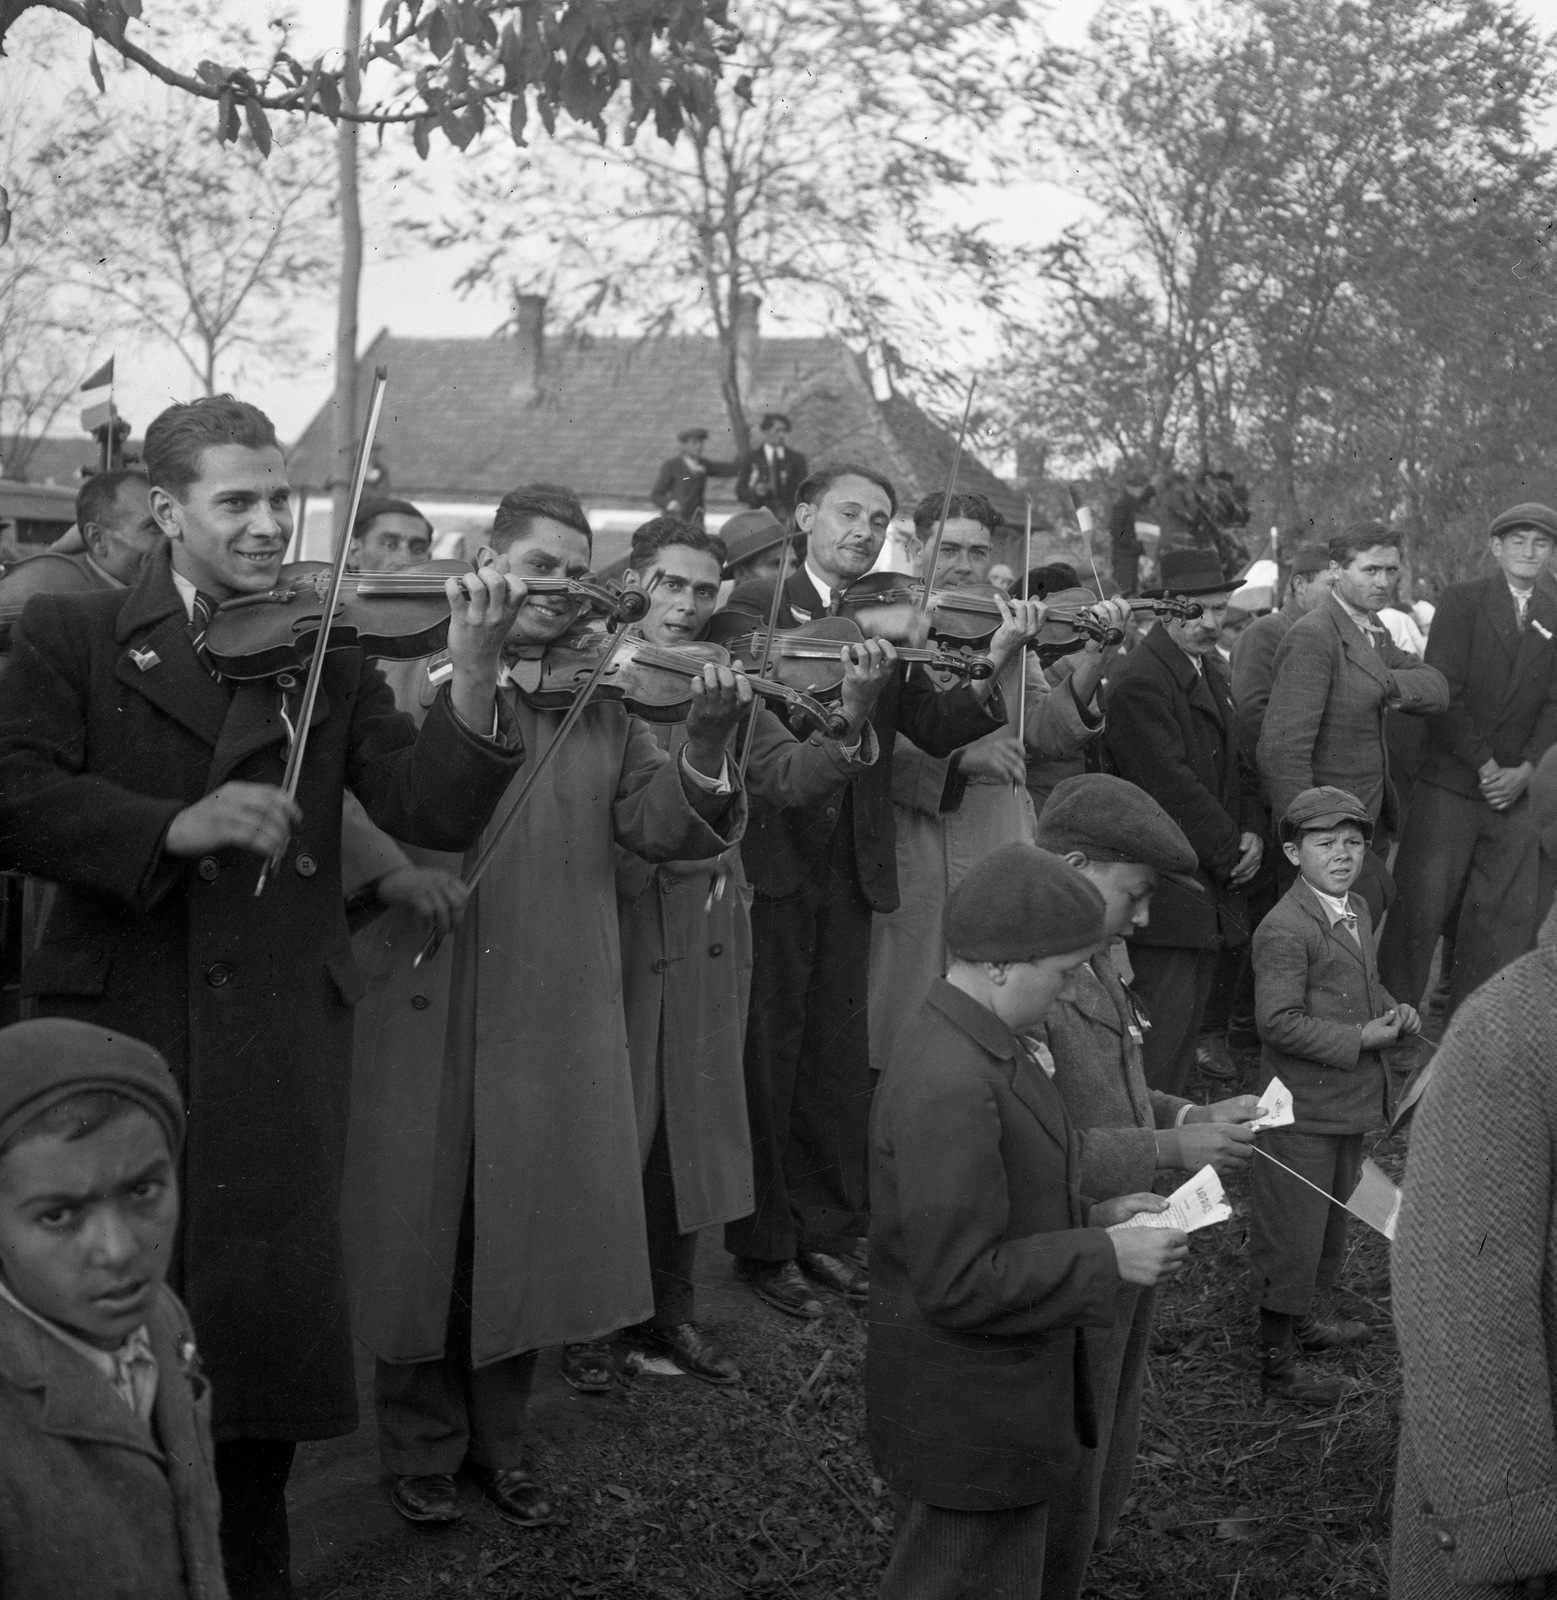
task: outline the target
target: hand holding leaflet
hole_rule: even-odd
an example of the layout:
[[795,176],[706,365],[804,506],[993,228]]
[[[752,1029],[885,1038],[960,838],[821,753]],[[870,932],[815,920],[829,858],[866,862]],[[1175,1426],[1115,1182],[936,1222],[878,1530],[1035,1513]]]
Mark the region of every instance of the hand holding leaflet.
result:
[[1261,1117],[1245,1125],[1255,1131],[1291,1125],[1295,1120],[1293,1095],[1278,1077],[1273,1079],[1260,1099]]
[[1187,1233],[1212,1224],[1229,1220],[1233,1213],[1226,1200],[1223,1188],[1214,1168],[1207,1164],[1169,1197],[1167,1210],[1159,1212],[1141,1212],[1107,1230],[1113,1232],[1127,1228],[1148,1227],[1180,1230]]

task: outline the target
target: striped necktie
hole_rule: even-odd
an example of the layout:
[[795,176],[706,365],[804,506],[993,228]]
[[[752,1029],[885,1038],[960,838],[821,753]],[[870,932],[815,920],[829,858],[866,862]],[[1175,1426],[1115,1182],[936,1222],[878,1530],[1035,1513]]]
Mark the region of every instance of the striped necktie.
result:
[[222,676],[216,665],[206,642],[207,632],[216,607],[206,594],[196,591],[192,600],[189,626],[191,642],[198,660],[213,681],[222,682]]

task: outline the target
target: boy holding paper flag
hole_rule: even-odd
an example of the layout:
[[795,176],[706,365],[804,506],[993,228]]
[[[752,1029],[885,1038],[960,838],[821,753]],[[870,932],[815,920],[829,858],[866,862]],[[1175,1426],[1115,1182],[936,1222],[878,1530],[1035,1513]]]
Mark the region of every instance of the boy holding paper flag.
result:
[[1344,1260],[1349,1204],[1363,1170],[1362,1139],[1386,1121],[1386,1073],[1380,1050],[1420,1030],[1417,1012],[1393,999],[1378,980],[1369,910],[1353,889],[1374,827],[1368,810],[1356,796],[1328,785],[1298,793],[1281,821],[1282,849],[1301,875],[1257,929],[1252,947],[1264,1083],[1279,1077],[1292,1093],[1292,1123],[1260,1130],[1251,1187],[1250,1261],[1258,1299],[1264,1392],[1303,1404],[1331,1405],[1355,1386],[1345,1375],[1320,1373],[1300,1360],[1300,1353],[1323,1352],[1367,1341],[1373,1329],[1358,1320],[1322,1320],[1312,1313],[1316,1292],[1334,1289]]

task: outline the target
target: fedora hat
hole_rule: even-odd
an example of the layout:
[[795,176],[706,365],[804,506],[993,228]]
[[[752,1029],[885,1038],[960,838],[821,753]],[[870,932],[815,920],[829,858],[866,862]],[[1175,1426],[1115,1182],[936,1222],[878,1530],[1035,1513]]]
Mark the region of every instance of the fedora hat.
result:
[[779,545],[785,537],[784,525],[766,507],[740,511],[729,517],[720,525],[719,536],[725,543],[727,554],[724,576],[729,577],[736,566]]
[[1240,580],[1226,578],[1216,553],[1209,549],[1196,547],[1169,551],[1161,556],[1159,566],[1160,587],[1142,590],[1144,598],[1160,598],[1170,595],[1199,595],[1231,592],[1240,586]]

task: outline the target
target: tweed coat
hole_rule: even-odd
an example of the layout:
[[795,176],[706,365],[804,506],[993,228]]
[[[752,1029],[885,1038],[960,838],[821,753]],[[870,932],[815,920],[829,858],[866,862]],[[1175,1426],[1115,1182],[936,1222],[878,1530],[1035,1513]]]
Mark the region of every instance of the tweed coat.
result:
[[1491,1600],[1518,1579],[1557,1572],[1557,1236],[1552,1202],[1557,1190],[1557,1077],[1551,1047],[1557,1035],[1557,918],[1547,916],[1536,947],[1483,985],[1456,1013],[1436,1057],[1436,1077],[1416,1110],[1392,1265],[1393,1309],[1403,1364],[1403,1416],[1396,1490],[1391,1594],[1398,1600]]
[[1386,633],[1376,647],[1369,644],[1333,593],[1289,629],[1274,658],[1275,678],[1259,741],[1258,760],[1274,816],[1280,818],[1301,791],[1326,784],[1354,793],[1386,833],[1397,831],[1401,809],[1392,779],[1385,727],[1386,710],[1394,708],[1415,716],[1443,710],[1449,705],[1449,685],[1440,671],[1397,647]]
[[1188,657],[1159,624],[1140,642],[1110,685],[1104,748],[1108,767],[1155,798],[1184,832],[1198,857],[1195,876],[1202,892],[1164,881],[1154,893],[1151,923],[1131,937],[1137,945],[1212,950],[1244,944],[1249,936],[1246,893],[1227,881],[1240,857],[1240,838],[1245,831],[1264,835],[1266,820],[1256,777],[1239,751],[1230,691],[1215,666],[1198,673]]
[[[756,894],[774,899],[793,895],[825,869],[834,832],[842,824],[853,827],[859,891],[873,912],[891,912],[899,905],[893,801],[896,737],[900,729],[918,748],[940,758],[1003,725],[1006,711],[998,692],[982,705],[966,687],[939,693],[923,671],[900,668],[879,697],[871,718],[881,757],[840,794],[806,806],[779,807],[754,797],[742,849],[743,864]],[[771,584],[753,583],[737,587],[709,635],[717,640],[745,629],[766,627],[773,593]],[[821,599],[803,567],[788,576],[778,626],[786,629],[826,614]]]
[[187,1312],[164,1286],[146,1323],[159,1378],[151,1426],[141,1420],[86,1360],[9,1304],[0,1300],[0,1592],[14,1600],[227,1600],[218,1535],[220,1512],[210,1428],[211,1388],[200,1372]]
[[[616,884],[617,846],[654,861],[715,858],[740,836],[746,806],[738,793],[712,827],[689,804],[679,772],[647,726],[614,702],[591,704],[503,842],[458,927],[431,962],[413,966],[428,929],[411,910],[396,907],[356,937],[369,992],[359,1008],[342,1212],[355,1334],[377,1357],[396,1363],[442,1357],[461,1208],[473,1161],[476,1233],[470,1363],[477,1367],[550,1344],[605,1336],[652,1315],[637,1128],[625,1017]],[[504,691],[527,748],[539,755],[554,736],[563,714],[535,709]],[[431,693],[422,663],[396,669],[396,694],[406,709],[423,710]]]
[[1367,903],[1355,891],[1347,898],[1357,917],[1361,948],[1340,925],[1332,928],[1322,905],[1302,877],[1298,879],[1261,923],[1254,936],[1253,958],[1256,986],[1256,1021],[1262,1043],[1261,1090],[1278,1076],[1294,1094],[1295,1132],[1342,1135],[1374,1131],[1386,1121],[1387,1074],[1379,1051],[1361,1049],[1362,1025],[1396,1005],[1379,980]]
[[[742,1060],[752,962],[750,894],[737,846],[702,860],[653,863],[617,845],[616,888],[621,931],[623,994],[641,1159],[646,1162],[663,1108],[679,1228],[684,1233],[743,1217],[753,1210],[752,1165]],[[815,803],[869,768],[878,751],[868,726],[857,756],[848,757],[836,739],[797,740],[772,713],[761,709],[747,773],[748,792],[774,805]],[[685,724],[649,724],[650,730],[674,760],[686,743]],[[726,873],[726,889],[709,902],[719,872]]]
[[1274,661],[1280,646],[1290,628],[1305,613],[1294,597],[1289,597],[1280,609],[1256,618],[1241,632],[1232,649],[1231,666],[1232,691],[1242,749],[1247,760],[1255,763],[1258,742],[1274,680]]
[[[959,770],[957,752],[947,759],[930,756],[899,734],[894,759],[892,795],[897,842],[898,910],[873,917],[868,992],[870,1050],[872,1070],[883,1071],[932,982],[946,973],[947,960],[941,925],[946,896],[971,865],[1000,844],[1032,841],[1037,820],[1027,787],[966,778]],[[1098,734],[1102,722],[1084,715],[1067,685],[1052,687],[1035,658],[1028,655],[1027,727],[1023,743],[1030,756],[1057,761],[1078,755]],[[1007,692],[1008,727],[1015,732],[1019,696]]]
[[947,982],[936,981],[875,1096],[871,1130],[870,1310],[865,1377],[867,1437],[876,1469],[895,1491],[930,1505],[981,1512],[1046,1501],[1076,1470],[1082,1446],[1098,1442],[1082,1330],[1111,1325],[1121,1285],[1108,1235],[1086,1226],[1076,1139],[1058,1092],[1022,1044],[995,1015]]
[[421,844],[457,850],[473,840],[522,758],[465,732],[441,693],[421,730],[397,712],[381,674],[354,649],[328,653],[298,797],[304,819],[280,871],[256,898],[257,858],[233,847],[190,861],[165,856],[161,843],[175,814],[230,779],[280,785],[285,767],[277,689],[241,684],[230,695],[198,663],[164,549],[132,589],[32,600],[23,616],[0,694],[0,865],[55,881],[55,898],[22,980],[39,1014],[72,1016],[147,1040],[168,1060],[186,1097],[190,1124],[182,1162],[182,1224],[173,1276],[191,1311],[214,1388],[217,1438],[304,1439],[350,1432],[358,1420],[338,1215],[350,1074],[353,1007],[363,989],[347,931],[340,878],[342,793],[348,784],[373,818]]

